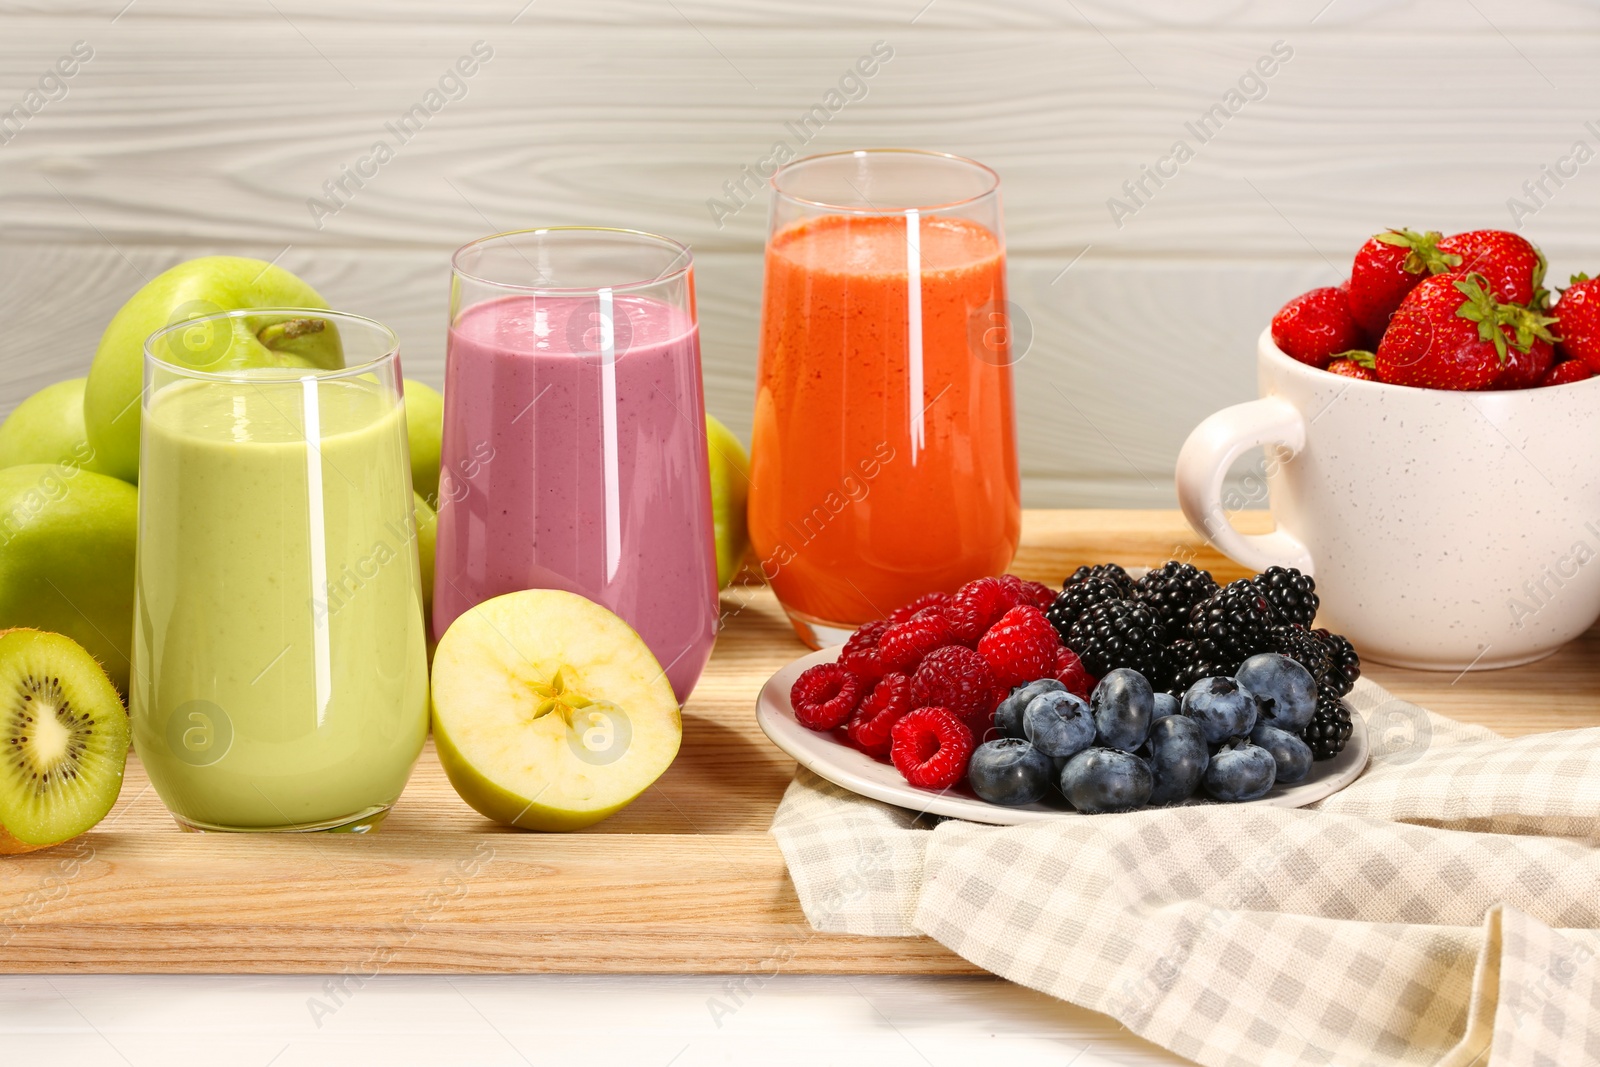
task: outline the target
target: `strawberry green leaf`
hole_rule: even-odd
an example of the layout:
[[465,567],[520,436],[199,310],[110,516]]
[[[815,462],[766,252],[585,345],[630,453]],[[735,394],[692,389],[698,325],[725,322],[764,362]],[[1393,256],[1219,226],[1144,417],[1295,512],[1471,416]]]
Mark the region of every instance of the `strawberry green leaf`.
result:
[[1402,269],[1414,274],[1428,273],[1433,274],[1446,273],[1462,263],[1460,255],[1439,252],[1436,244],[1444,238],[1440,232],[1432,230],[1421,233],[1398,227],[1377,235],[1373,239],[1392,246],[1405,248],[1410,250],[1402,263]]
[[1345,351],[1334,354],[1332,360],[1344,359],[1369,369],[1375,369],[1375,353],[1358,349]]
[[1502,366],[1509,360],[1505,337],[1501,327],[1505,319],[1502,309],[1508,305],[1499,305],[1490,294],[1484,276],[1475,272],[1454,282],[1453,286],[1467,298],[1457,309],[1456,316],[1477,323],[1479,340],[1493,343]]
[[1554,344],[1560,340],[1549,331],[1548,327],[1559,321],[1556,317],[1541,314],[1535,308],[1525,308],[1514,305],[1501,305],[1500,321],[1514,330],[1515,334],[1514,345],[1523,352],[1529,351],[1535,338]]

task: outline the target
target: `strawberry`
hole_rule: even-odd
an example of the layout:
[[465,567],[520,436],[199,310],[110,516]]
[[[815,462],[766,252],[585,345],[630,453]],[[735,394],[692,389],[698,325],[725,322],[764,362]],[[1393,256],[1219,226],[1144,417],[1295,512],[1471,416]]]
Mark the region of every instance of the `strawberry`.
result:
[[1582,361],[1593,372],[1600,372],[1600,279],[1591,279],[1585,274],[1572,275],[1570,286],[1563,290],[1555,309],[1559,324],[1560,340],[1558,351],[1565,359]]
[[1476,230],[1453,235],[1438,242],[1438,251],[1447,256],[1459,257],[1459,264],[1451,272],[1463,274],[1476,273],[1484,277],[1493,296],[1501,302],[1535,306],[1535,296],[1541,292],[1546,265],[1544,258],[1538,249],[1524,238],[1506,231]]
[[1355,255],[1348,287],[1348,306],[1355,323],[1372,338],[1381,337],[1393,313],[1412,289],[1430,274],[1444,273],[1460,263],[1459,259],[1444,253],[1436,246],[1443,236],[1435,230],[1420,234],[1407,229],[1390,229],[1369,239]]
[[[1509,365],[1519,375],[1536,339],[1553,345],[1554,339],[1545,328],[1553,319],[1521,306],[1496,302],[1481,274],[1430,276],[1414,288],[1395,313],[1376,353],[1376,369],[1379,381],[1428,388],[1475,390],[1493,387]],[[1517,349],[1522,356],[1513,362],[1510,350]]]
[[1510,390],[1537,387],[1554,364],[1554,347],[1551,342],[1535,335],[1526,351],[1512,344],[1507,351],[1507,360],[1502,373],[1490,388],[1498,390]]
[[1271,330],[1273,341],[1284,352],[1300,362],[1323,368],[1335,353],[1357,347],[1361,344],[1361,335],[1350,313],[1346,294],[1341,288],[1325,287],[1309,291],[1287,302],[1272,319]]
[[1583,360],[1573,359],[1554,364],[1538,382],[1538,386],[1550,386],[1567,384],[1592,378],[1594,374]]
[[1375,356],[1372,352],[1361,350],[1352,350],[1340,354],[1330,362],[1326,369],[1332,373],[1361,380],[1376,381]]

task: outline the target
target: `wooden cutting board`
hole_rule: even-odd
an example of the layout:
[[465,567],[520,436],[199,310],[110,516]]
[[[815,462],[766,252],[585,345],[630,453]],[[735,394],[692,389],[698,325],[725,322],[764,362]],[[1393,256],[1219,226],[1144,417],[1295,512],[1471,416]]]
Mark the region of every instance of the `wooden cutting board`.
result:
[[[0,860],[0,972],[329,972],[353,976],[414,972],[716,972],[975,973],[975,968],[930,940],[819,935],[808,927],[767,826],[795,767],[755,727],[756,693],[770,674],[805,651],[767,590],[745,585],[723,593],[727,624],[705,675],[684,712],[684,745],[676,763],[636,804],[586,833],[551,835],[507,831],[482,818],[455,796],[429,746],[382,831],[372,835],[199,835],[179,832],[133,758],[117,809],[92,833],[57,849]],[[1398,694],[1450,715],[1514,734],[1600,723],[1600,635],[1593,631],[1549,660],[1528,667],[1458,676],[1372,667],[1369,673]],[[1244,573],[1198,542],[1175,512],[1058,511],[1027,513],[1016,573],[1054,583],[1086,561],[1152,566],[1175,556],[1191,559],[1226,581]],[[1261,531],[1271,520],[1253,513],[1240,524]]]

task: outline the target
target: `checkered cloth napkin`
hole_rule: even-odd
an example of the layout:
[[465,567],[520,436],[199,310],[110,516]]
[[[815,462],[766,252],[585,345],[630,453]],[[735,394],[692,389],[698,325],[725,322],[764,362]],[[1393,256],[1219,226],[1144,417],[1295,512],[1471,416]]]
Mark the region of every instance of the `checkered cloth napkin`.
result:
[[791,785],[772,825],[808,919],[820,931],[883,936],[927,935],[995,974],[1116,1018],[1136,1034],[1209,1067],[1271,1067],[1282,1064],[1568,1067],[1600,1060],[1600,727],[1510,739],[1424,711],[1363,680],[1349,699],[1368,724],[1374,755],[1366,774],[1346,789],[1308,809],[1204,805],[1002,828],[946,820],[930,830],[915,814],[856,796],[802,770]]

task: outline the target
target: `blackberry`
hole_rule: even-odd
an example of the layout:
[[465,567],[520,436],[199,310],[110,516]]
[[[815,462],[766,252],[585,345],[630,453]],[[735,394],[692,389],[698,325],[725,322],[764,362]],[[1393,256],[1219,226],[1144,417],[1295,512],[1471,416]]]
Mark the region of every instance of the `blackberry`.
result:
[[1361,659],[1346,637],[1320,628],[1311,632],[1323,643],[1329,654],[1330,666],[1322,681],[1323,685],[1342,697],[1350,692],[1361,673]]
[[1154,613],[1164,632],[1170,639],[1176,639],[1182,633],[1190,611],[1195,604],[1218,591],[1218,586],[1210,574],[1189,564],[1173,560],[1149,572],[1135,583],[1132,599],[1143,603]]
[[1091,576],[1075,583],[1069,582],[1046,612],[1046,616],[1065,642],[1074,622],[1090,608],[1099,604],[1124,598],[1124,594],[1113,581]]
[[1296,569],[1274,566],[1252,579],[1252,583],[1268,601],[1285,622],[1310,628],[1319,604],[1313,577]]
[[1339,696],[1327,689],[1319,689],[1317,708],[1302,734],[1302,738],[1311,749],[1315,760],[1321,761],[1334,758],[1343,750],[1354,730],[1349,708]]
[[1103,677],[1112,670],[1121,667],[1131,668],[1149,678],[1157,673],[1163,652],[1159,625],[1148,608],[1129,600],[1110,600],[1090,606],[1072,624],[1064,643],[1080,657],[1085,668],[1096,677]]
[[1217,662],[1230,662],[1235,666],[1251,655],[1271,650],[1270,631],[1281,622],[1271,604],[1250,580],[1241,579],[1231,583],[1213,595],[1197,603],[1191,610],[1186,635],[1207,648]]
[[1272,650],[1298,662],[1320,683],[1329,670],[1332,660],[1329,648],[1316,634],[1298,625],[1280,625],[1271,632]]
[[1092,579],[1112,582],[1118,589],[1123,599],[1132,595],[1135,582],[1121,566],[1114,563],[1106,563],[1094,566],[1080,566],[1063,584],[1063,588],[1069,588]]
[[1212,653],[1202,645],[1190,639],[1181,639],[1174,642],[1163,650],[1160,673],[1160,689],[1180,698],[1196,682],[1204,678],[1232,676],[1239,663],[1228,664],[1212,659]]

